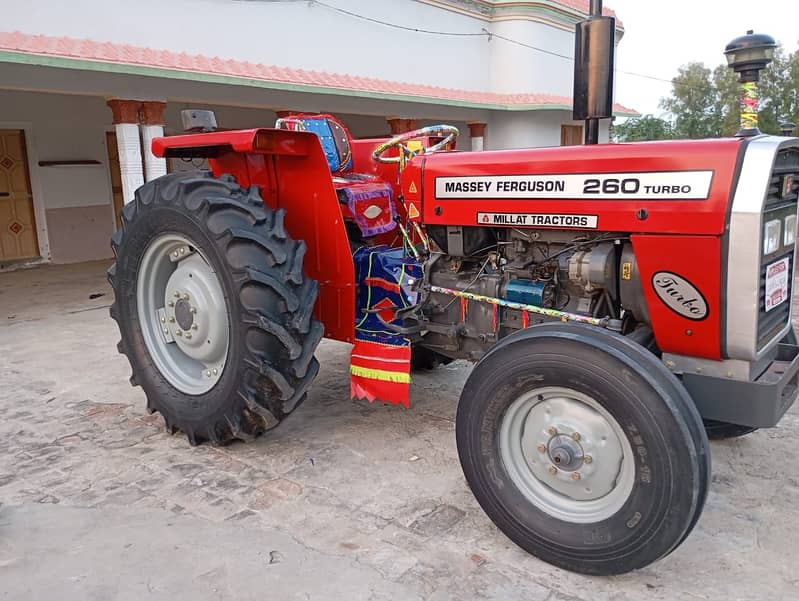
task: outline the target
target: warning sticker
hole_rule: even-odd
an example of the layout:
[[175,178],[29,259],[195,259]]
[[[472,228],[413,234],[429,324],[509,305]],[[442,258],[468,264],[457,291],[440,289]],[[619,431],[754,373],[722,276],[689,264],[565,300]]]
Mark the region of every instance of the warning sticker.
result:
[[414,203],[410,203],[408,209],[408,214],[409,218],[414,219],[418,218],[420,215],[420,213]]
[[436,199],[578,199],[589,200],[702,200],[708,198],[713,177],[713,170],[700,171],[647,172],[578,174],[547,174],[437,177],[435,188]]
[[413,194],[417,193],[417,188],[415,182],[412,181],[410,184],[408,191],[408,192]]
[[766,270],[765,287],[765,309],[767,312],[779,305],[788,300],[789,265],[789,258],[786,257],[767,266]]
[[479,212],[477,216],[477,223],[483,225],[509,226],[516,227],[562,227],[586,229],[596,229],[598,225],[598,215],[550,214],[510,213],[487,213]]

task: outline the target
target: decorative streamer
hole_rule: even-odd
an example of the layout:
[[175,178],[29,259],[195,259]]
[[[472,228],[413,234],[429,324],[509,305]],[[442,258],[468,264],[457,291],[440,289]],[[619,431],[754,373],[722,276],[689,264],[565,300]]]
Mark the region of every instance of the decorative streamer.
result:
[[758,129],[758,110],[759,94],[757,82],[743,82],[740,86],[741,90],[740,113],[740,126],[742,130],[753,129]]
[[451,295],[463,299],[486,303],[555,318],[565,322],[570,321],[598,326],[605,327],[609,318],[595,318],[562,311],[514,302],[478,294],[433,285],[429,287],[431,292]]

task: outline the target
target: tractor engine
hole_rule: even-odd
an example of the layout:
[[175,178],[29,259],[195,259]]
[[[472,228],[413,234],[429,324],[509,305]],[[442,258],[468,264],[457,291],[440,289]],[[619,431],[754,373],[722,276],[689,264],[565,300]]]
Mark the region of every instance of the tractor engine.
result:
[[[506,301],[606,320],[611,329],[628,332],[648,320],[639,277],[629,240],[624,234],[593,233],[584,235],[574,231],[445,226],[431,226],[427,232],[443,253],[433,253],[426,267],[428,282],[434,286]],[[514,309],[433,292],[422,307],[429,329],[423,344],[447,356],[472,359],[479,358],[491,344],[515,330],[556,318]]]

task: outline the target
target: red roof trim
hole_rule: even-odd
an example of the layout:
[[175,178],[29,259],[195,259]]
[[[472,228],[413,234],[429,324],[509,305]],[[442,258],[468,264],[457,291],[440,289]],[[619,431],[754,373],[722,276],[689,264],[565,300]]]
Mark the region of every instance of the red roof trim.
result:
[[[83,39],[26,34],[21,32],[0,32],[0,50],[35,55],[122,64],[253,79],[300,86],[314,86],[342,90],[404,96],[422,99],[449,100],[475,104],[515,106],[571,106],[572,98],[549,94],[503,94],[446,88],[428,85],[392,81],[368,77],[276,66],[144,47]],[[633,110],[618,104],[613,108],[620,112],[636,114]]]

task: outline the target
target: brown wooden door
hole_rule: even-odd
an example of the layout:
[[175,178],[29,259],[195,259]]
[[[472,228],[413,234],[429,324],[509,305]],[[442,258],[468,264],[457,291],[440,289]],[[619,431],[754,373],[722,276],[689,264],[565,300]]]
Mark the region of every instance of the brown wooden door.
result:
[[121,211],[124,205],[124,199],[121,178],[121,173],[116,133],[114,131],[106,132],[106,144],[108,156],[108,163],[112,188],[113,202],[117,228],[121,227]]
[[580,125],[561,125],[561,146],[582,145],[583,143],[583,127]]
[[23,130],[0,130],[0,262],[39,257],[38,241],[24,134]]

